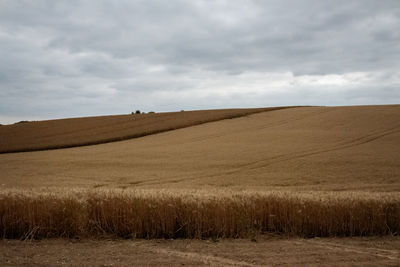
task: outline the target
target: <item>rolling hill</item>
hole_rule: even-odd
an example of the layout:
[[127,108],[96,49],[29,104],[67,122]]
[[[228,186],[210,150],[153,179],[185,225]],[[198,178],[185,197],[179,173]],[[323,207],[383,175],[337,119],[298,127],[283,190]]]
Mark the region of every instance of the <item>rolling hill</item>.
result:
[[279,107],[275,108],[231,109],[174,112],[121,115],[77,118],[42,121],[23,121],[10,125],[0,126],[0,153],[34,151],[91,145],[136,138],[152,134],[187,127],[208,122],[239,117],[263,111],[268,111],[285,108],[287,107]]
[[[149,189],[154,188],[183,189],[282,190],[311,191],[319,190],[334,191],[398,192],[400,188],[400,105],[386,106],[318,107],[291,108],[258,113],[229,120],[222,120],[118,142],[65,149],[0,155],[1,184],[3,189],[12,188],[55,188],[62,187],[92,189],[116,188],[125,189]],[[94,125],[105,125],[114,120],[112,128],[117,129],[114,135],[124,136],[128,121],[137,122],[144,129],[162,120],[165,128],[177,127],[177,121],[168,115],[155,115],[154,122],[145,123],[147,117],[137,119],[132,116],[92,118]],[[80,122],[82,131],[70,133],[78,137],[80,132],[85,140],[99,140],[98,136],[89,135],[91,124],[86,124],[84,119],[71,120],[77,129]],[[190,119],[204,121],[208,118],[225,117],[227,111],[195,112]],[[23,135],[30,136],[33,127],[25,131],[20,124],[14,141],[8,138],[9,146],[16,148]],[[28,139],[26,148],[38,146],[34,138]],[[59,129],[49,129],[54,141],[59,139],[56,133]],[[103,132],[101,127],[92,131]],[[3,141],[3,152],[7,144]],[[188,115],[183,111],[182,116]]]

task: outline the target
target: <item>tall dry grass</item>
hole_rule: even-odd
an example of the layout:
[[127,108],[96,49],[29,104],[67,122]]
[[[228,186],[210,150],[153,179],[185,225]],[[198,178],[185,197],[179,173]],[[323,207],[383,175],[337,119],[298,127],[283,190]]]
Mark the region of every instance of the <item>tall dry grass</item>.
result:
[[352,197],[346,198],[319,198],[292,196],[288,194],[244,194],[215,196],[209,197],[160,194],[145,195],[141,194],[95,193],[80,196],[28,195],[11,193],[0,196],[0,235],[4,238],[15,238],[19,239],[57,237],[82,237],[113,236],[127,238],[166,238],[249,237],[265,232],[277,233],[307,237],[387,235],[397,235],[400,231],[400,200],[396,198],[373,199]]

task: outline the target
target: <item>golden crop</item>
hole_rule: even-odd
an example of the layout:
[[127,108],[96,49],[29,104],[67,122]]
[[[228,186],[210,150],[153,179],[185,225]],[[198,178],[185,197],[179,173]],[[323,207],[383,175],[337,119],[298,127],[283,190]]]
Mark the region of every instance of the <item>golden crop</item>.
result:
[[336,196],[332,195],[325,196],[316,194],[266,193],[261,194],[253,192],[221,194],[204,194],[200,192],[190,194],[153,190],[149,192],[96,192],[66,193],[60,196],[52,194],[31,194],[10,193],[2,195],[0,199],[0,235],[5,238],[84,237],[112,236],[127,238],[164,238],[253,237],[258,234],[268,232],[306,237],[354,236],[398,234],[400,230],[400,199],[394,195],[390,195],[377,198],[371,198],[361,194]]

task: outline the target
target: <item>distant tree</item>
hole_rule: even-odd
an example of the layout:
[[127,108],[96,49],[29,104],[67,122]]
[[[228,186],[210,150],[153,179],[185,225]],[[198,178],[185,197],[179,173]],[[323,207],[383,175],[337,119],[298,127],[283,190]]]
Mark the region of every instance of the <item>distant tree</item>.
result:
[[153,111],[151,111],[147,113],[151,114],[154,114],[156,112]]
[[135,114],[141,114],[141,111],[140,110],[136,110]]

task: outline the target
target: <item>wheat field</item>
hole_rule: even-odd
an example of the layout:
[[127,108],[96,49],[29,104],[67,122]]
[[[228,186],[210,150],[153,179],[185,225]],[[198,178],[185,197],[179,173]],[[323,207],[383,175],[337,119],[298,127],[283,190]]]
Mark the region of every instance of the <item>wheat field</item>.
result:
[[127,238],[172,238],[249,237],[269,232],[306,237],[388,235],[398,235],[400,228],[400,123],[400,105],[386,106],[328,107],[302,107],[262,112],[238,118],[211,122],[134,139],[97,145],[44,151],[0,154],[1,185],[0,204],[0,233],[3,237],[24,239],[49,237],[112,236]]
[[188,111],[139,114],[103,116],[40,121],[23,121],[10,125],[0,127],[0,153],[21,152],[73,147],[98,144],[135,138],[157,133],[191,126],[208,122],[239,117],[263,111],[270,111],[288,107],[279,107],[275,108],[231,109]]
[[281,193],[259,194],[249,193],[216,195],[202,194],[189,195],[155,191],[151,192],[112,192],[86,193],[82,196],[35,195],[11,194],[1,196],[0,207],[1,222],[0,235],[4,238],[30,239],[32,238],[114,236],[128,238],[254,238],[262,233],[271,232],[304,237],[358,236],[398,234],[400,230],[400,200],[398,196],[382,195],[375,199],[357,195],[343,197],[333,196],[321,198],[317,196],[310,197]]

